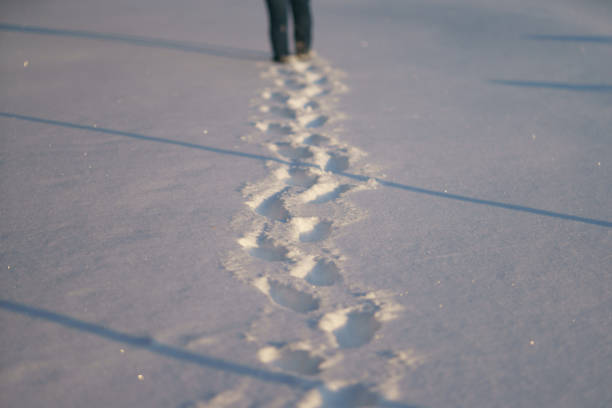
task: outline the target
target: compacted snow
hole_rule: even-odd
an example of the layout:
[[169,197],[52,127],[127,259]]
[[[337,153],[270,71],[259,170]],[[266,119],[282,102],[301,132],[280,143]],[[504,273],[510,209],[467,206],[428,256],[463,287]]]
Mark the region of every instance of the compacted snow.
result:
[[278,65],[269,62],[264,3],[233,0],[122,1],[66,0],[23,2],[10,0],[0,4],[0,160],[1,178],[0,403],[2,407],[440,407],[606,407],[612,405],[612,74],[612,6],[606,1],[533,0],[489,1],[335,0],[313,1],[316,53],[311,60]]

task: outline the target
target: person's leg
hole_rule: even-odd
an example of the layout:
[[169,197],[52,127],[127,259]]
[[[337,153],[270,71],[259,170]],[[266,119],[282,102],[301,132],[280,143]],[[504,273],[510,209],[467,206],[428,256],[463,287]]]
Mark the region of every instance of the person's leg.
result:
[[291,3],[294,20],[294,27],[295,31],[294,33],[296,48],[296,52],[298,56],[303,55],[307,55],[310,50],[311,44],[311,31],[312,21],[309,0],[291,0]]
[[289,53],[287,30],[287,0],[266,0],[269,16],[269,28],[270,38],[273,50],[273,57],[275,61],[281,61],[287,57]]

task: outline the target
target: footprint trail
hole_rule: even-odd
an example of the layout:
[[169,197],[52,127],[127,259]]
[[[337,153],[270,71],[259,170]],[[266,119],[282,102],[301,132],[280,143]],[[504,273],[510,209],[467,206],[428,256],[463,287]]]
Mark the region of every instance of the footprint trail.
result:
[[[366,354],[372,366],[387,367],[390,359],[384,357],[400,353],[377,350],[377,339],[382,336],[387,322],[396,318],[402,309],[393,301],[396,295],[362,287],[344,267],[346,259],[334,244],[335,238],[342,234],[342,228],[366,217],[367,213],[350,202],[350,195],[356,192],[376,188],[375,175],[365,170],[376,168],[362,162],[366,154],[357,148],[339,140],[340,124],[346,117],[335,109],[335,101],[348,90],[341,80],[344,75],[317,56],[306,62],[294,61],[282,66],[268,66],[262,77],[269,84],[253,101],[251,121],[255,133],[242,137],[245,141],[258,144],[282,160],[266,163],[268,174],[264,179],[247,184],[242,190],[246,208],[234,218],[233,226],[239,234],[238,244],[241,249],[230,253],[224,265],[238,278],[251,285],[268,298],[270,307],[246,337],[259,345],[258,360],[274,369],[319,378],[322,384],[300,396],[292,405],[306,408],[368,406],[378,403],[385,391],[378,378],[369,378],[368,373],[343,371],[344,363],[361,360]],[[348,181],[341,173],[349,170],[356,174],[365,174],[364,181]],[[273,328],[281,322],[289,328],[286,339]],[[393,381],[402,378],[394,369]]]

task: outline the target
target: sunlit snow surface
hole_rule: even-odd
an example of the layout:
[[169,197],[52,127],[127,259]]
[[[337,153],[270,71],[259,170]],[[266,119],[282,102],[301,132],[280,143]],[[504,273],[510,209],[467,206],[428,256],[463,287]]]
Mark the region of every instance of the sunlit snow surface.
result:
[[313,3],[315,57],[280,65],[270,64],[264,3],[232,0],[122,1],[66,0],[31,2],[7,1],[0,4],[0,164],[1,178],[0,406],[5,407],[441,407],[602,407],[611,405],[612,310],[612,169],[612,75],[612,6],[606,1],[533,0],[485,1],[329,0]]

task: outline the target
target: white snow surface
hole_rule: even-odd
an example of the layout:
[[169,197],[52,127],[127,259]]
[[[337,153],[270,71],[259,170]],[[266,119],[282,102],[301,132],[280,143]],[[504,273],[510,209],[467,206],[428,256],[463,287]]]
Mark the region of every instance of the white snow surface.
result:
[[234,0],[72,0],[8,1],[0,3],[0,168],[1,172],[0,407],[359,407],[608,407],[612,402],[612,3],[602,0],[464,0],[313,0],[315,56],[310,60],[278,65],[269,62],[265,3]]

